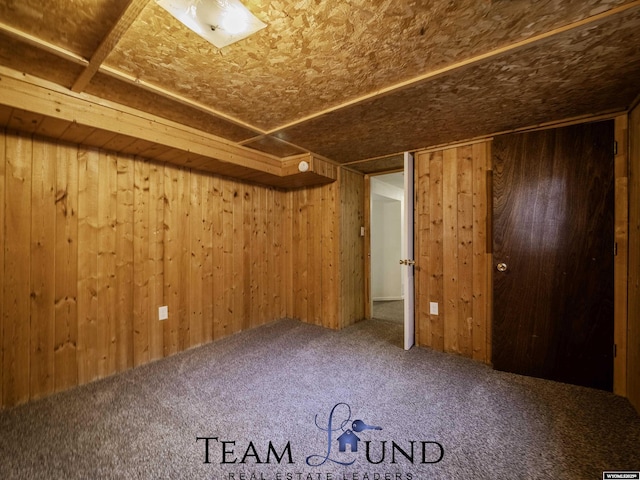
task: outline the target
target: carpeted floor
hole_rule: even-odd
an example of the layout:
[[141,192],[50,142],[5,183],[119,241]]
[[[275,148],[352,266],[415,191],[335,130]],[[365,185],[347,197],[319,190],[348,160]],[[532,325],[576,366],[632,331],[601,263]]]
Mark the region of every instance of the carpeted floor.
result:
[[372,317],[376,319],[390,321],[402,324],[404,321],[404,300],[393,300],[391,301],[374,301],[373,304]]
[[[601,391],[498,372],[470,360],[417,347],[407,352],[390,342],[402,327],[389,322],[366,321],[339,332],[332,331],[285,319],[68,392],[0,413],[0,479],[79,479],[340,480],[486,479],[600,479],[604,470],[640,469],[640,418],[625,399]],[[360,421],[382,429],[362,429]]]

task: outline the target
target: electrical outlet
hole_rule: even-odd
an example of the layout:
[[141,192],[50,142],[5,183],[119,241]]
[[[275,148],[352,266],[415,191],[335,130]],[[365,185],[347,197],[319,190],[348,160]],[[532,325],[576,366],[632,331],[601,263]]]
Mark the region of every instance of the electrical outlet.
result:
[[430,302],[430,314],[433,315],[439,315],[439,306],[437,302]]
[[168,319],[168,306],[160,306],[158,310],[158,317],[160,321]]

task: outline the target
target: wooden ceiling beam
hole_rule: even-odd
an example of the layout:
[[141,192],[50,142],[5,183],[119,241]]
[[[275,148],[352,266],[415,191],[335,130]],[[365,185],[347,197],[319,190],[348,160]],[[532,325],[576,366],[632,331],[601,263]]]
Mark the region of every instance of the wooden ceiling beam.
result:
[[85,69],[76,80],[71,89],[75,92],[82,92],[89,83],[107,57],[136,19],[150,0],[130,0],[123,12],[112,28],[103,40],[93,55]]
[[88,61],[80,56],[58,46],[10,26],[0,21],[0,32],[23,43],[27,44],[34,47],[63,59],[79,65],[88,65]]
[[0,67],[0,104],[55,118],[136,138],[157,144],[174,148],[239,166],[278,176],[281,174],[281,161],[275,157],[178,123],[118,104],[85,94],[78,94],[53,83],[20,73],[5,67]]

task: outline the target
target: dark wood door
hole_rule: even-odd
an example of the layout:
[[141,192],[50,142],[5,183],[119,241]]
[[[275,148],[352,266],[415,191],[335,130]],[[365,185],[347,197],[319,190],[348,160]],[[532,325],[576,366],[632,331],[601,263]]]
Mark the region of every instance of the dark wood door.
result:
[[[493,141],[493,242],[494,264],[493,280],[494,306],[492,360],[496,369],[612,391],[613,377],[613,350],[614,160],[613,155],[614,127],[613,120],[537,132],[500,136]],[[499,263],[507,266],[503,273],[497,269]]]

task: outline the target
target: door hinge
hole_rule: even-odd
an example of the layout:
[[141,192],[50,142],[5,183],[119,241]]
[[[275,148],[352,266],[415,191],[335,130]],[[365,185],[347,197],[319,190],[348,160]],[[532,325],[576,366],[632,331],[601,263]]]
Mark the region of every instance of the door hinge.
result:
[[613,154],[616,155],[618,154],[618,142],[616,141],[614,141],[613,146]]
[[618,243],[616,242],[614,242],[614,247],[613,252],[614,256],[617,256],[618,252]]

